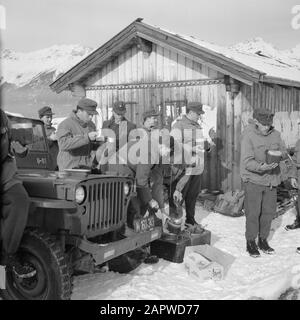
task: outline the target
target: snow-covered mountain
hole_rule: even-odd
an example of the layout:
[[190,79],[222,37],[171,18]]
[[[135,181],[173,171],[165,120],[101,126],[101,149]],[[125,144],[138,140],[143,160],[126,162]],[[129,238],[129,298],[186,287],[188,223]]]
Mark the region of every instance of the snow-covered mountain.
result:
[[4,109],[13,112],[18,112],[31,117],[36,117],[38,109],[45,105],[50,105],[53,109],[57,116],[66,116],[74,106],[76,100],[68,91],[58,95],[50,90],[49,84],[53,82],[57,77],[72,67],[92,52],[91,48],[81,46],[77,45],[56,45],[43,49],[26,53],[16,52],[9,49],[4,49],[1,53],[2,77],[2,102]]
[[35,81],[38,78],[47,77],[47,75],[51,75],[51,81],[55,80],[58,76],[73,66],[89,54],[92,50],[91,48],[83,47],[79,45],[55,45],[48,48],[26,53],[21,53],[13,51],[9,49],[5,49],[2,51],[1,58],[3,67],[2,74],[5,82],[17,85],[18,87],[23,86]]
[[300,44],[295,47],[296,48],[285,50],[281,50],[277,49],[274,45],[266,42],[261,38],[259,37],[243,42],[237,44],[228,48],[242,53],[255,54],[262,57],[271,58],[281,63],[294,67],[300,68]]
[[[72,67],[92,52],[91,48],[81,46],[82,45],[55,45],[48,48],[26,53],[16,52],[9,49],[5,49],[1,52],[2,76],[2,102],[4,106],[8,111],[21,113],[28,116],[36,116],[38,109],[44,105],[51,105],[59,116],[66,116],[69,111],[73,107],[76,100],[69,92],[63,92],[58,95],[50,90],[49,85],[52,82],[60,75]],[[261,62],[254,57],[262,57],[262,61],[266,62],[270,61],[270,69],[274,65],[285,67],[291,67],[295,70],[300,70],[300,44],[294,48],[287,50],[279,50],[273,45],[264,41],[262,38],[255,38],[248,41],[242,42],[224,49],[230,57],[240,59],[242,54],[243,62],[249,55],[249,60],[255,64]]]

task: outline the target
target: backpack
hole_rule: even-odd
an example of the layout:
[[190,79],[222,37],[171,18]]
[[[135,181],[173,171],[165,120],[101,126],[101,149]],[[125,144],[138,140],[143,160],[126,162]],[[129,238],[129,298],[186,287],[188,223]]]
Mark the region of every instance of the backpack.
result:
[[243,207],[245,196],[245,192],[240,190],[235,190],[237,191],[229,191],[224,194],[222,194],[218,195],[215,203],[214,210],[219,213],[230,216],[235,217],[241,216],[245,213],[243,211]]

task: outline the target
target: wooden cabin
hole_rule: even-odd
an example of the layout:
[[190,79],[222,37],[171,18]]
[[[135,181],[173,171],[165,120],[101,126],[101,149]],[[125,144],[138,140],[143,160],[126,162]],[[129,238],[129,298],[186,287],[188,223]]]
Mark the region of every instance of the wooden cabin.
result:
[[292,147],[299,135],[297,121],[299,117],[300,99],[300,70],[268,57],[235,52],[191,37],[183,36],[145,23],[138,19],[53,82],[50,87],[58,93],[70,89],[78,97],[85,96],[98,101],[104,121],[109,117],[112,103],[118,99],[127,102],[127,118],[140,125],[143,111],[155,107],[160,113],[160,125],[167,125],[183,111],[188,101],[199,101],[210,108],[215,115],[216,145],[210,153],[205,155],[205,167],[201,188],[229,190],[240,188],[239,164],[240,160],[240,142],[241,132],[255,107],[267,107],[275,112],[274,125],[281,131],[286,143]]

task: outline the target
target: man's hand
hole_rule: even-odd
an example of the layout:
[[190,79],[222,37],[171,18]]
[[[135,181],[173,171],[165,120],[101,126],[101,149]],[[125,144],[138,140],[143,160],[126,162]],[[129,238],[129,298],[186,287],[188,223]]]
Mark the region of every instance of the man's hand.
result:
[[89,131],[88,136],[90,141],[95,141],[98,135],[98,132],[94,131],[90,132]]
[[57,137],[55,132],[52,132],[49,137],[49,139],[53,141],[57,141]]
[[278,163],[273,163],[269,164],[263,163],[260,168],[261,171],[268,171],[273,169],[277,167],[278,165]]
[[299,186],[296,178],[291,178],[291,183],[292,187],[298,189],[298,185]]
[[175,202],[179,203],[181,202],[183,197],[181,192],[177,190],[176,189],[173,195],[173,198]]
[[20,144],[20,142],[16,141],[12,141],[11,143],[11,147],[14,152],[14,153],[18,154],[22,154],[28,151],[28,149],[25,145],[25,147]]
[[159,209],[159,205],[157,201],[153,199],[152,198],[149,202],[149,204],[150,208],[155,209],[159,210],[157,209]]

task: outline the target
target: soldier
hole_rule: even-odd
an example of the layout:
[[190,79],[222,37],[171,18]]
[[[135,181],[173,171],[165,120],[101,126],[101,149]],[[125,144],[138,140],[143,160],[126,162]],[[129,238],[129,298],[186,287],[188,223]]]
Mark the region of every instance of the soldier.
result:
[[[242,133],[241,142],[241,168],[240,173],[245,192],[246,234],[247,250],[251,257],[260,257],[259,249],[268,254],[275,254],[274,249],[269,246],[267,239],[269,235],[272,220],[276,212],[277,196],[277,187],[281,182],[280,168],[276,162],[267,163],[267,158],[266,154],[268,150],[276,151],[280,151],[284,157],[286,150],[278,130],[277,132],[272,125],[274,114],[268,109],[261,108],[253,110],[253,119],[249,119],[249,124]],[[258,247],[256,241],[258,235]]]
[[[134,163],[131,159],[130,154],[133,150],[134,145],[138,142],[134,141],[129,141],[127,148],[129,155],[128,159],[126,162],[116,159],[116,164],[110,162],[108,171],[113,171],[135,177],[137,189],[138,208],[135,203],[132,211],[129,210],[129,225],[132,225],[134,215],[143,216],[149,208],[156,210],[159,209],[165,214],[163,190],[163,173],[160,159],[167,156],[170,152],[169,141],[169,137],[165,138],[161,137],[161,144],[155,143],[151,146],[151,136],[146,135],[142,139],[141,144],[148,144],[147,152],[148,152],[147,156],[143,157],[142,161]],[[116,154],[118,158],[122,152],[121,152]]]
[[[113,103],[113,113],[112,117],[108,120],[104,121],[102,128],[103,129],[110,129],[114,131],[116,138],[115,144],[116,146],[116,151],[118,151],[124,144],[128,142],[128,139],[130,131],[136,128],[136,125],[131,122],[125,118],[126,108],[125,103],[121,101],[120,101]],[[122,142],[120,145],[120,141]]]
[[51,170],[57,170],[57,162],[58,148],[58,144],[56,134],[56,130],[52,125],[52,117],[54,113],[53,113],[51,108],[47,106],[44,107],[38,110],[39,117],[44,123],[45,130],[47,139],[47,143],[48,143],[51,160]]
[[10,269],[20,278],[26,278],[34,276],[36,272],[31,266],[21,264],[16,254],[20,244],[27,221],[28,216],[29,204],[30,204],[28,195],[21,181],[17,175],[17,168],[15,159],[12,150],[20,156],[25,156],[28,150],[27,148],[22,146],[18,141],[12,141],[10,123],[6,115],[2,109],[0,109],[1,121],[1,164],[2,168],[1,175],[1,203],[2,205],[0,227],[0,236],[2,243],[1,254],[2,252],[1,263],[2,265],[6,265]]
[[[185,201],[186,213],[186,224],[193,225],[198,225],[195,219],[195,210],[196,202],[201,186],[201,177],[204,167],[204,141],[200,124],[198,122],[204,113],[202,104],[197,102],[189,102],[186,109],[187,113],[180,118],[178,118],[172,127],[171,135],[174,136],[174,139],[181,144],[181,150],[188,150],[187,154],[193,156],[188,161],[182,160],[181,164],[186,163],[184,171],[185,178],[183,179],[184,183],[178,184],[182,187],[176,189],[176,179],[171,189],[175,190],[173,197],[181,201]],[[197,142],[201,140],[202,144]],[[171,207],[173,204],[171,198]]]
[[96,110],[97,102],[87,98],[83,98],[77,102],[77,109],[72,112],[69,117],[60,123],[58,127],[57,134],[59,149],[57,160],[59,169],[61,171],[65,169],[80,168],[91,168],[93,160],[92,151],[98,149],[100,142],[97,141],[98,132],[96,130],[95,124],[91,121],[94,115],[99,114]]

